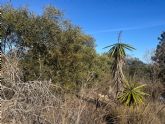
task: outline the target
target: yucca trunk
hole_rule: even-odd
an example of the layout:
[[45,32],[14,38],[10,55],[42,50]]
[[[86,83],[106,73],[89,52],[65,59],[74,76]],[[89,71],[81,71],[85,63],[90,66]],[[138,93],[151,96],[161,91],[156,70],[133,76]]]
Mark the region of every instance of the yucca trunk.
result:
[[113,73],[114,80],[113,78],[114,82],[113,80],[114,83],[113,88],[114,88],[116,92],[116,96],[119,95],[117,94],[123,90],[123,86],[125,85],[126,81],[122,68],[123,68],[124,61],[122,60],[120,60],[118,61],[114,64],[113,65],[112,67]]

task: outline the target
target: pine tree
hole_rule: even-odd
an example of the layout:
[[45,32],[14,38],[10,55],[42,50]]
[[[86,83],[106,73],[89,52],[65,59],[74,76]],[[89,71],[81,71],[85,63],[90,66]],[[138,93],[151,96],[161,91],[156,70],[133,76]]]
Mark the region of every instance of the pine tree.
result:
[[[163,81],[161,82],[165,82],[165,33],[164,31],[158,39],[160,41],[158,45],[157,46],[156,53],[155,51],[155,55],[152,59],[156,62],[155,63],[158,67],[159,71],[158,72],[158,77]],[[164,84],[165,86],[165,83]]]

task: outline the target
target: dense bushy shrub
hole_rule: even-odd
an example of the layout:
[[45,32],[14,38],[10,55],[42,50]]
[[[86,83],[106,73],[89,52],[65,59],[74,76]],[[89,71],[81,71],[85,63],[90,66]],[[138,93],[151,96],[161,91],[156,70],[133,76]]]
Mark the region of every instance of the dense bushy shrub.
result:
[[[19,67],[23,70],[23,75],[22,79],[25,81],[38,79],[39,80],[49,80],[51,79],[54,83],[58,83],[63,86],[67,89],[74,89],[80,87],[91,73],[97,75],[103,71],[107,71],[104,69],[108,66],[103,64],[98,69],[97,65],[100,66],[100,63],[104,57],[100,57],[96,54],[95,47],[94,39],[90,36],[83,33],[79,27],[72,24],[68,21],[64,19],[63,14],[57,9],[53,7],[49,6],[45,8],[43,14],[39,15],[34,14],[25,8],[16,9],[11,7],[7,5],[2,7],[2,24],[3,26],[1,31],[2,33],[2,50],[4,54],[12,54],[13,50],[19,52]],[[99,76],[95,76],[94,79],[97,77]]]

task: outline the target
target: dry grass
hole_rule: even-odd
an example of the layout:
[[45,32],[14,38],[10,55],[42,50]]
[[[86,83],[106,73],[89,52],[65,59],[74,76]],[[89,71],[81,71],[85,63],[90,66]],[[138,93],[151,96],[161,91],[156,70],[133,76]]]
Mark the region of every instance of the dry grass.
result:
[[107,86],[110,82],[105,79],[104,83],[98,85],[92,88],[88,89],[83,87],[77,96],[72,94],[64,94],[55,92],[52,89],[60,88],[49,81],[35,81],[21,82],[21,72],[18,67],[18,60],[16,56],[13,56],[9,58],[6,58],[6,62],[3,63],[2,74],[3,79],[2,84],[2,92],[1,90],[2,98],[1,102],[2,104],[2,124],[165,124],[165,104],[161,102],[157,101],[147,100],[144,105],[137,106],[134,108],[122,105],[113,99],[112,90],[110,95],[106,96],[107,92]]
[[117,114],[116,118],[117,116],[118,122],[120,124],[164,124],[165,122],[165,108],[164,110],[165,105],[158,103],[148,103],[138,106],[134,107],[136,108],[124,106],[118,106],[115,110],[111,110],[116,114],[117,112]]
[[21,72],[18,67],[18,61],[16,56],[11,57],[13,58],[6,58],[6,60],[4,64],[3,62],[2,77],[3,77],[2,90],[1,95],[2,93],[2,123],[11,124],[69,124],[67,123],[72,124],[72,123],[76,124],[93,123],[93,122],[97,124],[102,123],[101,120],[102,121],[98,116],[98,114],[96,110],[95,105],[92,104],[75,96],[67,94],[59,94],[50,89],[56,89],[58,87],[50,82],[52,81],[34,81],[22,82],[21,79]]

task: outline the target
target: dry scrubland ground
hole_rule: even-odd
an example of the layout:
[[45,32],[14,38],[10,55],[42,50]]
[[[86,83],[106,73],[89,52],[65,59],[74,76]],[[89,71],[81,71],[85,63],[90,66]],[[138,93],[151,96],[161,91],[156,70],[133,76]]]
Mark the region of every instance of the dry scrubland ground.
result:
[[[9,5],[2,6],[3,13],[1,19],[2,25],[0,35],[2,35],[2,51],[7,57],[3,57],[2,70],[2,89],[1,93],[2,111],[2,124],[13,124],[107,124],[165,124],[165,105],[160,98],[161,91],[163,90],[161,84],[154,76],[155,69],[151,69],[149,65],[145,65],[144,63],[137,60],[129,60],[132,64],[123,67],[124,62],[123,60],[126,56],[125,49],[131,50],[135,49],[127,44],[121,43],[114,44],[104,48],[109,48],[109,55],[112,59],[111,61],[107,55],[100,56],[96,53],[94,40],[91,36],[84,34],[82,30],[65,19],[59,10],[50,6],[45,8],[42,15],[36,15],[28,9],[16,9]],[[145,92],[151,95],[146,97],[144,103],[135,107],[130,106],[126,106],[120,103],[114,96],[116,90],[108,88],[113,83],[112,79],[121,84],[121,82],[124,78],[124,73],[128,79],[131,78],[130,82],[144,83],[147,84],[144,92]],[[161,41],[157,48],[157,52],[155,55],[155,62],[160,59],[159,71],[162,71],[164,76],[164,47],[159,47],[164,45],[165,32],[163,33],[159,39]],[[16,57],[14,51],[20,54],[19,57]],[[111,66],[112,74],[109,74],[109,69]],[[94,75],[88,78],[88,74],[90,75]],[[117,89],[121,90],[119,85]],[[76,89],[78,91],[73,91],[72,89]],[[118,40],[120,40],[120,32]],[[128,70],[124,70],[128,66]],[[48,79],[45,81],[42,79]]]
[[[51,81],[36,81],[22,82],[20,78],[21,76],[21,71],[18,67],[18,62],[16,58],[11,59],[6,59],[6,61],[3,65],[2,72],[3,81],[2,92],[2,124],[165,124],[165,104],[161,101],[156,99],[152,99],[152,96],[149,96],[146,100],[144,104],[134,107],[129,107],[121,104],[113,98],[113,89],[108,97],[106,96],[110,82],[109,79],[109,75],[105,76],[103,81],[95,84],[98,84],[89,89],[89,88],[82,87],[79,93],[75,95],[70,93],[64,93],[61,87],[51,83]],[[154,90],[153,85],[149,84],[146,89],[149,93],[154,94],[158,94],[157,89],[162,86],[156,85]],[[60,90],[60,93],[55,91],[54,88]]]

